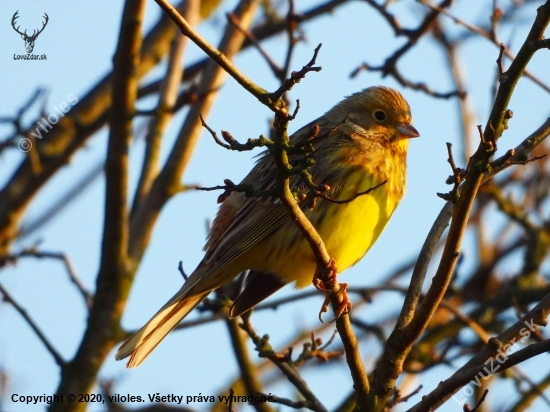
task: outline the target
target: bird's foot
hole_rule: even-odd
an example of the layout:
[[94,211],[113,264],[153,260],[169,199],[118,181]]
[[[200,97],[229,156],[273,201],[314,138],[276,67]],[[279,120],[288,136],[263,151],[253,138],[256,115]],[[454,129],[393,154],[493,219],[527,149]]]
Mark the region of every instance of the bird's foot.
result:
[[338,269],[335,261],[332,257],[329,264],[329,268],[330,272],[326,275],[328,282],[320,278],[319,270],[317,269],[314,275],[312,282],[315,287],[319,290],[325,292],[332,290],[337,282],[336,282],[338,274]]
[[328,312],[329,304],[332,294],[341,294],[342,298],[338,306],[334,311],[335,316],[329,323],[333,322],[345,313],[349,313],[352,307],[351,302],[346,291],[348,284],[346,283],[338,283],[337,280],[338,271],[334,259],[331,259],[330,268],[330,272],[328,275],[328,282],[320,278],[318,271],[315,274],[313,280],[313,285],[320,291],[325,292],[325,298],[319,313],[319,320],[323,323],[325,323],[322,318],[323,313]]

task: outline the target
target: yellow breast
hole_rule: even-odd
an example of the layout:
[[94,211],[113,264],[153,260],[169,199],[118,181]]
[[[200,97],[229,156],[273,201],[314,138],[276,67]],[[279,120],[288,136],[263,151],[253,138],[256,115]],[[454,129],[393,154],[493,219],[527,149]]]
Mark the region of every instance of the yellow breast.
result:
[[[401,198],[391,193],[389,184],[385,184],[368,194],[360,196],[351,202],[343,204],[336,204],[320,198],[314,209],[305,211],[306,215],[315,227],[324,241],[329,253],[335,260],[340,273],[358,262],[370,248],[381,234]],[[309,245],[292,221],[287,221],[282,227],[255,247],[257,256],[262,256],[262,260],[256,260],[254,269],[269,271],[275,273],[288,282],[295,282],[297,288],[303,288],[311,283],[316,267],[314,256]],[[353,173],[347,177],[338,195],[339,200],[350,199],[357,193],[365,191],[383,182],[371,174],[361,173]]]
[[[339,270],[343,271],[358,262],[370,248],[378,238],[387,224],[400,199],[390,195],[387,183],[368,194],[363,195],[348,203],[340,205],[336,204],[323,206],[328,210],[325,218],[319,221],[316,226],[327,247],[328,251],[336,261]],[[343,199],[350,199],[357,193],[366,191],[381,183],[380,179],[375,178],[371,175],[357,175],[350,176],[345,189],[338,198]]]

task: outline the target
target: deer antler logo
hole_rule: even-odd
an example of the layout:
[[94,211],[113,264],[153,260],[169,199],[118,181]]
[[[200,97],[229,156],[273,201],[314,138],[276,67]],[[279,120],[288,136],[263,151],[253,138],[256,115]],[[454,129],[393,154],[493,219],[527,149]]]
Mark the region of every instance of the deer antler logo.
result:
[[45,20],[41,29],[39,30],[34,30],[32,35],[27,35],[27,31],[23,32],[22,33],[19,29],[20,26],[16,27],[15,28],[16,20],[18,17],[18,11],[16,11],[12,18],[12,26],[17,33],[19,33],[25,42],[26,49],[29,54],[33,51],[36,39],[40,33],[44,30],[49,20],[48,14],[44,13]]

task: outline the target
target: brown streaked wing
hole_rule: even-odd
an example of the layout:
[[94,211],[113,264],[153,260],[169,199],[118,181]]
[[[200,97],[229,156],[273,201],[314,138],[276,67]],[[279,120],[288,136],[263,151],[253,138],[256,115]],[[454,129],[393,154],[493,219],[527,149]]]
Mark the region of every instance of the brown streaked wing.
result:
[[[203,281],[221,269],[240,255],[275,231],[288,217],[286,210],[276,199],[256,199],[252,198],[246,200],[242,206],[237,212],[225,231],[216,242],[208,245],[208,251],[203,262],[209,265],[208,269],[202,276]],[[271,187],[276,182],[276,170],[274,161],[270,153],[265,153],[259,160],[257,164],[249,174],[243,179],[243,183],[254,183],[261,182],[259,188],[265,189]],[[291,136],[291,141],[294,145],[307,135],[311,127],[315,124],[319,125],[320,131],[314,142],[327,137],[333,129],[333,125],[328,123],[324,118],[320,118],[303,127]],[[234,195],[245,196],[241,194],[232,194]],[[213,259],[212,263],[207,261]]]

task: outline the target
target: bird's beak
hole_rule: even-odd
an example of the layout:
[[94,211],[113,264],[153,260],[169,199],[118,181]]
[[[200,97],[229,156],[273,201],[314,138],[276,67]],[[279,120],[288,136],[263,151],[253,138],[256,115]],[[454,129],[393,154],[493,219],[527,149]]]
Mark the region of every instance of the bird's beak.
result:
[[402,137],[408,138],[412,138],[419,137],[420,135],[418,131],[409,123],[402,123],[396,128]]

